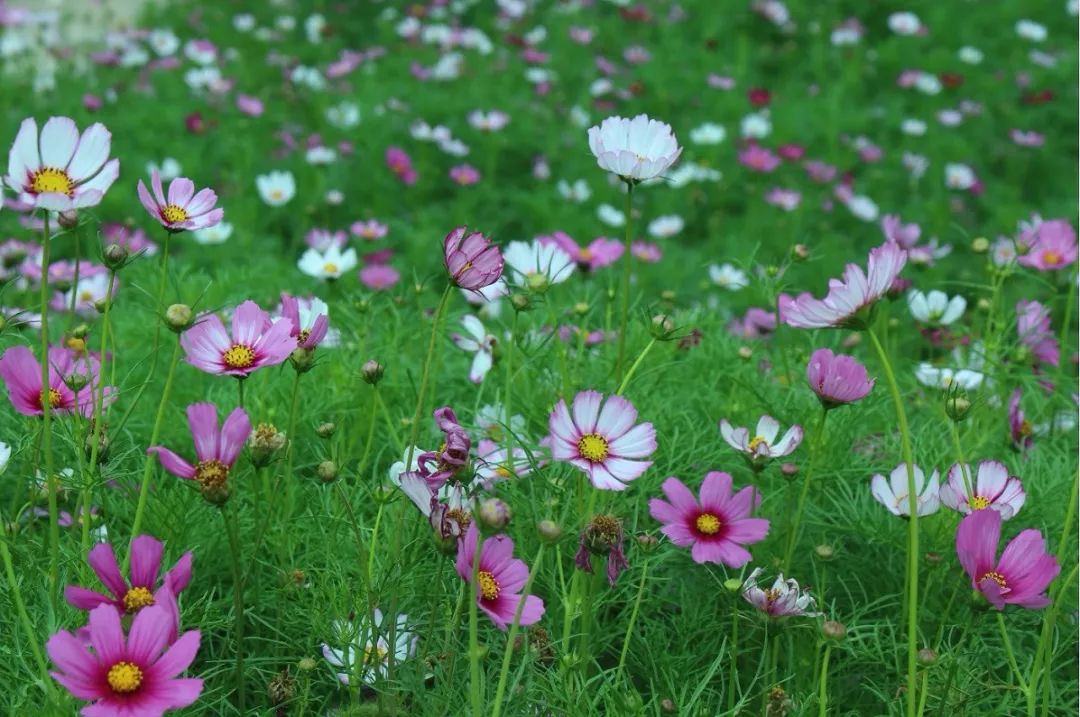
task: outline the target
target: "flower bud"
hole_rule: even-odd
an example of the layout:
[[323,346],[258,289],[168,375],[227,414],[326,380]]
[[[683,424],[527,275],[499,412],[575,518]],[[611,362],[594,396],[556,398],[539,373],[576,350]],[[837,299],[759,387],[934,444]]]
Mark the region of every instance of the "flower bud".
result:
[[984,297],[977,300],[976,307],[978,311],[986,313],[990,311],[992,307],[992,302],[988,298]]
[[292,366],[297,373],[302,374],[311,370],[315,365],[315,350],[311,348],[298,347],[290,354],[289,359]]
[[930,648],[923,648],[918,651],[917,656],[917,660],[920,665],[926,667],[934,665],[938,659],[938,653],[934,650]]
[[300,659],[297,666],[300,671],[305,672],[310,672],[314,670],[318,667],[318,663],[311,657],[305,657]]
[[59,212],[57,217],[58,223],[63,229],[71,230],[78,226],[79,216],[77,209],[69,209]]
[[384,373],[384,368],[381,364],[374,360],[369,360],[362,365],[361,370],[361,378],[367,383],[374,386],[378,384]]
[[125,247],[115,244],[111,244],[105,249],[103,257],[106,267],[114,271],[123,268],[127,261],[129,255],[128,251]]
[[324,483],[329,483],[334,481],[338,476],[338,467],[333,461],[325,460],[320,463],[317,467],[317,474],[320,480]]
[[815,555],[822,560],[831,560],[834,555],[834,551],[831,545],[826,544],[816,545],[814,549]]
[[531,302],[529,295],[524,293],[515,293],[510,298],[510,302],[515,311],[524,311],[529,309]]
[[668,338],[675,329],[675,325],[671,318],[664,314],[658,314],[651,318],[650,332],[653,337],[662,340]]
[[259,423],[249,436],[248,445],[252,464],[257,468],[262,468],[269,464],[277,452],[287,444],[287,438],[285,433],[279,431],[272,424]]
[[773,278],[777,276],[780,272],[779,267],[775,265],[769,265],[765,267],[765,273],[767,277]]
[[63,377],[63,380],[66,386],[74,392],[78,392],[87,386],[90,381],[90,377],[84,373],[73,373]]
[[511,519],[511,511],[509,506],[502,500],[496,498],[492,498],[484,501],[479,507],[477,514],[478,521],[483,526],[495,532],[502,531],[509,523]]
[[971,248],[973,252],[980,254],[987,252],[989,248],[990,244],[987,238],[983,237],[977,237],[972,241]]
[[94,303],[95,310],[100,314],[104,314],[111,302],[110,297],[102,297],[104,298],[97,299]]
[[[96,460],[99,465],[107,463],[110,447],[110,442],[103,429],[97,444]],[[88,462],[95,458],[94,451],[94,431],[91,429],[87,434],[84,440],[83,445],[84,454]]]
[[739,593],[742,589],[742,581],[736,578],[728,578],[723,583],[723,587],[731,593]]
[[558,541],[562,534],[562,530],[558,524],[551,520],[542,520],[537,525],[537,531],[541,539],[549,543],[554,543]]
[[589,304],[585,302],[579,302],[574,305],[573,310],[576,315],[580,316],[584,316],[589,312],[590,308]]
[[660,706],[662,711],[666,714],[672,714],[676,713],[677,709],[676,704],[670,699],[666,698],[661,701]]
[[181,333],[191,326],[194,318],[194,314],[191,308],[184,304],[173,304],[166,309],[164,320],[169,329],[177,333]]
[[799,473],[799,467],[796,463],[786,462],[782,464],[780,469],[782,474],[786,477],[793,478]]
[[950,419],[958,423],[962,421],[966,418],[970,411],[972,404],[963,394],[950,395],[946,400],[945,405],[946,412]]
[[805,244],[797,243],[792,248],[792,257],[798,261],[803,261],[809,258],[810,252],[809,248]]
[[851,349],[861,344],[862,338],[862,334],[858,332],[855,332],[845,337],[841,344],[844,349]]
[[741,359],[746,360],[750,360],[753,355],[752,349],[748,346],[740,346],[738,350],[738,355]]
[[[90,328],[86,323],[81,323],[74,328],[71,333],[71,336],[75,339],[83,340],[90,334]],[[82,348],[85,349],[85,343]]]
[[319,425],[316,429],[316,433],[322,438],[327,439],[333,436],[336,430],[336,424],[330,422],[326,422]]
[[846,635],[846,628],[842,623],[835,621],[829,620],[824,622],[821,629],[824,636],[829,639],[839,641],[844,639]]
[[642,534],[635,537],[639,547],[647,554],[653,553],[659,545],[659,540],[654,536],[646,534]]

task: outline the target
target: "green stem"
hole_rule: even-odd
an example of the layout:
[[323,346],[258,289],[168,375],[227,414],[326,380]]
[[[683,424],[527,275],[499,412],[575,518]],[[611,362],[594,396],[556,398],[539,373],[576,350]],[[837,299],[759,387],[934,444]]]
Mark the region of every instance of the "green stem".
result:
[[950,420],[950,431],[957,462],[960,467],[961,473],[965,486],[969,503],[974,499],[974,492],[968,465],[967,465],[960,439],[958,426],[956,422]]
[[244,637],[244,605],[243,596],[242,557],[239,539],[238,512],[234,510],[231,518],[227,516],[223,507],[221,511],[229,541],[233,578],[234,637],[236,644],[236,684],[238,705],[240,714],[246,714],[245,706],[246,696],[243,665],[244,661],[243,641]]
[[503,358],[505,365],[505,386],[503,400],[503,409],[506,422],[506,453],[507,469],[513,473],[514,460],[513,455],[513,447],[514,437],[512,427],[512,403],[511,399],[512,393],[512,369],[513,347],[517,331],[519,313],[515,308],[511,324],[510,340],[507,345]]
[[[371,405],[371,410],[368,429],[363,453],[357,468],[356,479],[358,485],[361,480],[369,458],[374,436],[375,425],[377,421],[377,405],[374,398]],[[377,393],[377,386],[372,386],[373,391]]]
[[650,341],[634,362],[620,384],[616,394],[621,396],[628,385],[630,380],[646,356],[658,340],[654,337]]
[[618,356],[615,373],[618,381],[622,382],[625,351],[625,342],[629,311],[629,300],[632,259],[631,247],[633,235],[632,202],[633,183],[628,182],[625,203],[625,229],[620,324],[618,339]]
[[647,557],[643,565],[637,593],[625,634],[616,673],[621,674],[624,668],[626,658],[629,648],[630,640],[636,621],[639,611],[645,588],[649,564]]
[[37,634],[28,614],[14,570],[12,558],[8,546],[6,538],[0,537],[0,557],[3,561],[7,580],[30,650],[38,667],[43,689],[52,703],[55,696],[45,660],[37,641]]
[[246,377],[242,377],[237,379],[238,395],[238,405],[240,408],[244,408],[245,385]]
[[542,560],[545,545],[541,543],[515,612],[508,634],[498,681],[492,713],[492,717],[500,717],[514,644],[527,597],[530,593],[533,582]]
[[434,315],[427,353],[425,360],[416,406],[414,413],[405,463],[407,468],[411,463],[419,430],[420,419],[423,413],[426,392],[428,386],[432,359],[441,318],[447,304],[453,286],[449,283],[444,290]]
[[373,532],[369,546],[369,550],[367,560],[367,569],[368,585],[373,584],[374,559],[375,549],[378,543],[377,539],[386,502],[380,501],[373,527]]
[[102,321],[102,331],[98,377],[98,388],[97,397],[93,395],[94,387],[90,384],[93,408],[93,423],[91,452],[89,466],[84,477],[82,541],[83,554],[89,551],[89,526],[91,515],[90,508],[93,490],[93,472],[100,470],[98,462],[104,425],[105,382],[104,377],[106,359],[110,312],[116,277],[116,270],[110,270],[106,301]]
[[918,626],[918,556],[919,544],[918,521],[918,499],[913,467],[914,466],[909,427],[903,402],[895,375],[885,350],[875,333],[868,329],[868,334],[879,357],[893,400],[901,436],[901,447],[907,474],[909,518],[908,526],[907,563],[907,592],[906,601],[908,610],[907,619],[907,691],[906,704],[908,717],[915,717],[917,709],[917,644]]
[[[1056,595],[1045,619],[1044,627],[1052,634],[1053,629],[1064,594],[1067,589],[1074,585],[1080,564],[1074,564],[1069,574],[1060,584]],[[1045,665],[1041,664],[1038,672],[1033,665],[1028,700],[1028,717],[1034,717],[1035,711],[1035,695],[1041,674],[1041,670]],[[1041,717],[1047,717],[1050,703],[1050,674],[1048,671],[1042,683],[1042,702]],[[1042,638],[1040,638],[1040,645],[1036,655],[1036,660],[1039,660],[1040,652],[1045,660],[1049,660],[1052,644],[1048,642],[1043,648]]]
[[[181,345],[178,338],[174,347],[174,351],[170,362],[165,384],[163,389],[149,443],[150,446],[157,445],[164,416],[168,403],[176,367],[181,353]],[[144,465],[136,511],[132,527],[131,540],[139,535],[146,507],[149,491],[149,486],[154,464],[156,459],[154,455],[147,454]],[[126,566],[130,559],[130,546],[124,561]]]
[[824,435],[828,409],[823,406],[815,433],[810,445],[810,458],[807,471],[797,505],[782,565],[782,572],[786,574],[789,570],[795,547],[798,541],[802,517],[820,452],[820,444]]
[[381,397],[381,393],[376,390],[374,394],[377,405],[385,420],[389,434],[393,438],[397,453],[400,454],[404,447],[399,436],[386,407]]
[[1002,611],[996,611],[996,618],[1002,638],[1007,660],[1021,689],[1026,695],[1028,692],[1028,686],[1026,681],[1018,666],[1012,646],[1004,621]]
[[738,634],[739,612],[737,603],[734,603],[731,612],[731,640],[730,649],[731,651],[728,684],[727,707],[727,712],[734,715],[735,699],[738,679]]
[[287,431],[285,484],[286,500],[287,504],[285,522],[290,521],[293,514],[296,484],[293,477],[295,454],[296,438],[295,434],[298,405],[299,387],[302,374],[294,371],[294,378],[291,393],[290,408]]
[[59,591],[59,548],[58,493],[57,478],[54,474],[51,421],[52,417],[49,348],[48,314],[49,308],[49,269],[51,240],[49,215],[47,210],[44,214],[44,219],[40,289],[40,310],[41,354],[40,359],[41,381],[41,396],[39,401],[41,405],[43,422],[43,443],[42,448],[45,460],[45,483],[48,502],[49,524],[49,579],[50,593],[54,613],[58,607]]
[[482,537],[478,535],[473,559],[472,572],[472,578],[469,588],[474,594],[469,601],[470,605],[469,622],[470,695],[471,704],[473,717],[481,717],[483,712],[483,701],[480,680],[480,652],[478,636],[478,598],[480,566],[482,545]]
[[828,695],[827,686],[828,670],[832,647],[832,642],[826,643],[820,671],[818,690],[819,712],[819,717],[826,717],[828,713]]

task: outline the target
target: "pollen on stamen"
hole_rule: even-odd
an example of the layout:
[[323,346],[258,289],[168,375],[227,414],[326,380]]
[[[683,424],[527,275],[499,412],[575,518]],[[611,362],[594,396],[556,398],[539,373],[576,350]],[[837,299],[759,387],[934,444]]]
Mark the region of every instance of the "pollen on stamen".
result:
[[970,501],[971,508],[974,510],[980,510],[988,508],[990,505],[990,500],[982,496],[975,496]]
[[487,571],[479,571],[478,577],[478,581],[481,597],[486,600],[494,600],[498,598],[501,590],[499,584],[491,573]]
[[609,452],[609,448],[607,439],[600,435],[595,433],[584,434],[579,440],[578,447],[580,455],[587,460],[594,463],[603,462],[607,457]]
[[56,193],[71,196],[74,189],[74,182],[64,169],[45,167],[34,173],[30,183],[30,192],[35,194],[46,193]]
[[245,369],[250,367],[254,364],[256,356],[252,348],[242,344],[234,344],[222,354],[222,361],[229,369]]

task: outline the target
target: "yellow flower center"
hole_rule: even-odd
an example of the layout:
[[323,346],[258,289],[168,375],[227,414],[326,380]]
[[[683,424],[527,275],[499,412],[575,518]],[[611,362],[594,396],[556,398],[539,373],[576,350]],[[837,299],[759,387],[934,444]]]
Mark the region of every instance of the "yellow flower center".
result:
[[224,487],[229,473],[229,467],[217,460],[213,460],[199,461],[195,467],[195,480],[199,482],[204,488],[219,488]]
[[79,301],[83,303],[88,303],[94,301],[94,296],[92,292],[88,290],[83,290],[78,297]]
[[155,602],[153,595],[147,587],[132,587],[124,596],[123,601],[126,612],[131,613],[136,612],[142,608],[153,605]]
[[486,600],[495,600],[500,595],[500,586],[491,573],[486,571],[479,571],[478,580],[481,597]]
[[721,522],[718,517],[710,513],[703,513],[697,517],[695,524],[697,531],[706,535],[714,535],[719,532],[721,526]]
[[374,647],[370,645],[364,648],[363,663],[367,665],[374,663],[382,663],[385,659],[389,651],[384,647],[380,645]]
[[764,444],[767,449],[769,446],[768,441],[764,437],[760,436],[754,436],[750,441],[748,445],[749,452],[756,452],[757,448],[763,444]]
[[169,223],[180,223],[185,221],[189,218],[187,212],[182,208],[174,204],[167,204],[166,206],[161,208],[161,215],[164,220]]
[[300,345],[304,344],[308,339],[310,335],[310,330],[304,329],[299,332],[297,336],[297,344]]
[[984,497],[980,496],[975,496],[970,500],[970,504],[973,510],[981,510],[987,508],[990,504],[990,500]]
[[61,393],[56,389],[50,388],[50,389],[42,391],[40,395],[40,401],[43,406],[47,404],[51,408],[60,405],[62,398]]
[[1021,423],[1019,428],[1019,432],[1020,436],[1025,437],[1031,436],[1033,433],[1033,427],[1030,421],[1025,419]]
[[339,270],[338,266],[332,262],[325,262],[323,269],[324,273],[329,274],[337,274]]
[[504,478],[509,478],[513,475],[511,471],[505,466],[500,466],[494,471],[497,476]]
[[230,369],[245,369],[251,367],[255,361],[255,353],[253,349],[245,345],[239,344],[234,344],[222,354],[222,362]]
[[1056,251],[1048,250],[1043,253],[1042,259],[1044,263],[1051,266],[1056,265],[1061,262],[1062,258]]
[[284,195],[282,191],[278,189],[274,189],[269,192],[269,197],[273,200],[277,201],[282,199]]
[[992,580],[998,584],[1002,588],[1007,588],[1006,578],[999,573],[994,571],[990,571],[983,575],[978,582],[979,584],[988,579]]
[[775,588],[769,588],[764,590],[764,592],[768,604],[774,603],[780,596],[780,590]]
[[602,462],[607,458],[609,451],[608,441],[601,435],[594,433],[590,433],[582,436],[578,443],[578,448],[580,455],[590,462],[597,463]]
[[30,185],[30,192],[34,194],[47,193],[57,193],[72,196],[75,184],[65,170],[57,168],[46,167],[39,170],[33,174]]
[[107,681],[111,689],[116,693],[127,694],[134,692],[139,688],[143,680],[143,674],[141,669],[132,662],[122,661],[112,665],[107,674]]

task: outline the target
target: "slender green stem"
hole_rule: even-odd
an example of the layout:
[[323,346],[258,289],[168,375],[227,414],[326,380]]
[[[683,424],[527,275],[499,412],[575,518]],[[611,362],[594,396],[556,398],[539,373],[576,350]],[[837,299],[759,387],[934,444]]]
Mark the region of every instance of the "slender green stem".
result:
[[968,466],[965,459],[962,444],[960,439],[958,426],[956,422],[950,420],[950,431],[957,463],[960,467],[961,473],[965,486],[969,503],[974,497],[973,486]]
[[820,669],[818,692],[819,712],[819,717],[826,717],[828,713],[828,695],[827,684],[829,664],[832,648],[831,641],[826,644]]
[[517,606],[514,617],[509,630],[498,680],[492,713],[492,717],[499,717],[502,711],[503,699],[507,683],[511,658],[513,652],[516,635],[520,625],[520,619],[535,577],[539,569],[543,556],[545,546],[542,542],[534,560],[533,565]]
[[[1028,717],[1034,717],[1036,702],[1036,694],[1042,670],[1050,658],[1051,642],[1047,640],[1045,647],[1041,636],[1039,648],[1036,654],[1036,662],[1038,669],[1034,664],[1029,686],[1028,705]],[[1064,580],[1060,582],[1056,595],[1045,617],[1044,629],[1048,630],[1051,638],[1054,625],[1066,590],[1075,585],[1075,581],[1080,564],[1074,564],[1070,572]],[[1042,702],[1041,717],[1047,717],[1050,703],[1050,674],[1048,670],[1042,681]],[[1039,662],[1041,653],[1043,660]]]
[[616,365],[616,379],[621,383],[623,376],[623,365],[625,354],[625,343],[629,311],[629,302],[631,269],[633,261],[631,247],[633,235],[632,196],[634,184],[627,181],[627,188],[625,204],[625,229],[622,284],[621,298],[620,325],[618,336],[618,357]]
[[404,449],[399,436],[379,391],[377,389],[374,393],[376,403],[384,418],[389,434],[394,441],[398,455]]
[[[1075,301],[1077,288],[1077,276],[1074,274],[1070,274],[1068,280],[1069,286],[1066,303],[1066,308],[1059,336],[1059,345],[1063,354],[1067,353],[1066,349],[1069,331],[1071,327],[1071,319]],[[1059,386],[1064,376],[1066,361],[1063,355],[1058,366],[1058,382]],[[1053,415],[1051,415],[1051,427],[1054,425]],[[1068,392],[1062,391],[1063,395]]]
[[[161,396],[149,443],[150,446],[157,445],[164,416],[168,403],[176,367],[179,361],[181,350],[179,339],[176,340],[165,383]],[[131,540],[138,536],[141,528],[149,493],[149,486],[154,464],[156,459],[154,455],[147,454],[144,465],[135,515],[132,527]],[[125,566],[130,559],[130,545],[128,554],[125,558]]]
[[374,562],[375,550],[378,540],[377,540],[385,505],[385,501],[380,501],[373,527],[373,533],[369,545],[369,549],[366,566],[367,566],[368,585],[373,584],[374,576]]
[[906,704],[908,717],[915,717],[918,699],[917,693],[918,609],[918,569],[919,543],[918,520],[918,498],[913,467],[914,465],[909,428],[903,402],[895,375],[885,349],[874,332],[867,330],[868,334],[876,350],[892,395],[901,436],[902,453],[907,472],[908,502],[909,511],[907,557],[907,648],[907,691]]
[[1028,690],[1028,686],[1026,681],[1018,666],[1013,649],[1004,621],[1002,611],[996,611],[996,618],[1002,638],[1007,660],[1022,691],[1027,694]]
[[469,625],[470,694],[470,699],[473,717],[481,717],[483,709],[482,687],[480,683],[480,650],[478,636],[478,602],[479,580],[482,544],[482,537],[478,535],[473,559],[472,572],[472,578],[469,589],[474,593],[470,600]]
[[245,400],[245,384],[246,378],[242,377],[237,379],[238,401],[238,405],[240,408],[244,408]]
[[[360,483],[367,465],[373,443],[374,432],[377,419],[378,408],[376,402],[373,397],[371,408],[368,429],[366,437],[364,451],[357,467],[356,478],[356,484]],[[377,386],[372,386],[373,391],[377,393]]]
[[802,517],[814,473],[817,466],[820,453],[820,445],[824,435],[828,409],[823,406],[815,432],[810,444],[810,460],[798,501],[782,565],[782,573],[788,573],[795,548],[798,541]]
[[429,382],[431,365],[441,318],[447,304],[453,286],[449,283],[444,290],[434,315],[427,353],[425,361],[410,433],[405,464],[407,468],[411,463],[419,430],[420,419],[423,413],[427,388]]
[[43,442],[42,446],[45,462],[45,484],[48,502],[49,526],[49,576],[50,594],[54,611],[58,607],[59,591],[59,548],[58,491],[57,478],[54,474],[52,442],[52,388],[50,380],[49,341],[48,315],[49,309],[49,271],[51,240],[49,213],[45,210],[42,248],[40,290],[40,310],[41,354],[40,359],[41,381],[41,396],[39,401],[42,409],[43,427]]
[[[84,476],[84,488],[82,498],[83,519],[82,524],[82,550],[85,555],[89,549],[89,529],[93,488],[93,473],[100,470],[98,465],[104,422],[105,381],[104,376],[107,353],[107,346],[110,312],[116,277],[116,272],[110,269],[106,302],[102,319],[102,331],[99,366],[97,379],[98,383],[97,387],[92,383],[87,386],[91,393],[93,411],[92,432],[92,443],[89,463]],[[79,444],[81,451],[82,439],[80,430]],[[95,397],[95,387],[98,393]]]
[[284,475],[286,500],[286,511],[285,522],[291,521],[293,514],[296,486],[293,473],[296,450],[296,421],[298,410],[299,387],[302,374],[295,371],[291,392],[290,407],[287,430],[286,459],[286,470]]
[[639,611],[645,588],[649,564],[647,557],[642,565],[642,571],[637,593],[625,634],[616,673],[621,674],[624,668],[626,657],[628,653],[630,641]]
[[505,386],[503,400],[503,410],[506,422],[506,453],[507,469],[513,473],[514,460],[513,455],[513,448],[514,436],[512,428],[512,381],[513,375],[512,370],[514,343],[516,338],[519,313],[515,308],[511,324],[510,339],[505,348],[503,359],[505,363]]
[[657,340],[654,336],[639,355],[626,374],[620,384],[616,394],[621,395],[625,390],[634,374],[646,356],[656,343]]
[[243,665],[244,661],[244,650],[243,646],[244,632],[244,607],[243,592],[242,559],[239,537],[238,512],[234,509],[230,518],[223,506],[221,511],[229,541],[233,578],[234,636],[236,644],[236,677],[237,700],[240,714],[246,714],[245,706],[246,696]]
[[18,581],[14,571],[12,557],[9,550],[6,538],[0,537],[0,557],[3,561],[7,580],[29,647],[39,670],[42,683],[42,688],[46,693],[50,702],[54,701],[54,692],[46,663],[38,643],[37,633],[27,611]]
[[728,713],[734,714],[736,694],[738,683],[738,638],[739,614],[738,604],[733,601],[733,605],[731,611],[731,618],[730,661],[728,681],[727,708]]

